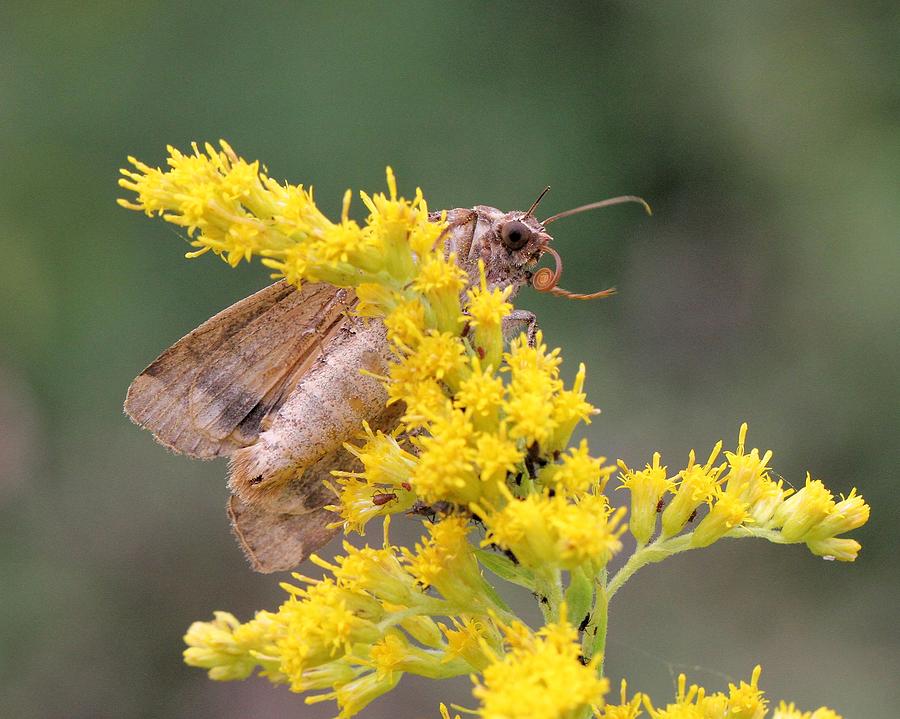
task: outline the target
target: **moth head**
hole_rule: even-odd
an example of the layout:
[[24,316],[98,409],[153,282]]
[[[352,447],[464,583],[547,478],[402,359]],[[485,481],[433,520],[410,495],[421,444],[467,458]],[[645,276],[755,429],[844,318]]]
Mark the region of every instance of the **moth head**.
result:
[[[533,267],[542,254],[550,254],[555,264],[554,268],[544,267],[536,271],[527,270],[529,284],[538,291],[547,292],[570,299],[585,300],[607,297],[615,293],[615,288],[584,294],[571,292],[558,286],[562,274],[563,264],[561,256],[551,245],[552,238],[546,231],[546,226],[559,219],[586,211],[623,203],[634,202],[641,204],[649,215],[653,213],[650,207],[642,198],[634,196],[621,196],[581,206],[559,213],[539,222],[535,221],[540,228],[541,235],[538,246],[537,257],[530,261]],[[501,240],[504,235],[517,240],[523,223],[530,219],[534,220],[533,211],[550,188],[546,187],[519,223],[512,225],[508,223],[501,228]]]
[[492,222],[488,244],[490,259],[485,266],[490,269],[487,283],[495,285],[504,285],[513,284],[517,288],[530,282],[534,270],[552,239],[538,220],[533,216],[520,211],[513,211],[500,214]]
[[464,256],[463,262],[473,282],[478,282],[477,261],[483,260],[487,282],[490,287],[513,287],[513,294],[522,286],[530,283],[535,269],[551,238],[534,214],[540,197],[528,211],[516,210],[506,212],[492,207],[480,206],[473,209],[475,225],[468,248],[465,238],[456,251]]
[[[649,207],[642,199],[631,196],[619,197],[568,210],[543,220],[538,220],[534,213],[541,200],[550,188],[546,187],[527,211],[517,210],[505,212],[489,206],[478,206],[471,210],[454,209],[447,214],[451,227],[448,239],[449,249],[456,252],[458,263],[468,271],[471,285],[479,281],[478,260],[483,261],[488,286],[494,288],[511,286],[514,293],[525,284],[537,290],[573,299],[593,299],[614,294],[614,288],[588,294],[573,293],[559,287],[558,283],[562,273],[562,258],[552,245],[554,239],[546,230],[547,225],[561,218],[581,212],[624,202],[640,202],[649,213]],[[536,267],[544,254],[551,255],[555,268]]]

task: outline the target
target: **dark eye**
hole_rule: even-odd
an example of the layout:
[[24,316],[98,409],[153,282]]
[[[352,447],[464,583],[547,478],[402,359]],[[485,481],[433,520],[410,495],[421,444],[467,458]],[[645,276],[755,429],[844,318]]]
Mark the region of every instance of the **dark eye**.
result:
[[524,223],[518,220],[512,220],[504,224],[501,229],[501,240],[508,249],[513,250],[518,250],[523,248],[531,238],[532,232],[530,228]]

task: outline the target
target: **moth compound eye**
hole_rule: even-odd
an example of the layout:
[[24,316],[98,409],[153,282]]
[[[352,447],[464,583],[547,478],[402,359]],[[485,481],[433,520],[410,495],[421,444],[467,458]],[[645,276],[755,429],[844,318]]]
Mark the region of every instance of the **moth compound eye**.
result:
[[502,225],[500,235],[503,243],[509,250],[521,250],[528,242],[532,236],[532,230],[524,223],[518,220],[512,220]]

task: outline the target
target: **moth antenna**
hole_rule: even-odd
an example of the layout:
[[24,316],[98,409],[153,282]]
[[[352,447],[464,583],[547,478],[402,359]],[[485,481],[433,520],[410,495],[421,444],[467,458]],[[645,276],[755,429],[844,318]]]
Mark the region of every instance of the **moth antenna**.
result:
[[634,202],[642,205],[647,213],[652,216],[652,210],[648,203],[643,199],[636,196],[626,195],[591,203],[568,210],[549,217],[540,223],[544,226],[559,219],[587,211],[615,205]]
[[549,191],[551,189],[550,186],[546,186],[544,190],[542,191],[529,209],[525,214],[526,217],[532,216],[535,210],[543,198]]
[[616,293],[615,287],[588,294],[574,293],[559,287],[558,283],[561,277],[563,267],[562,258],[556,250],[548,246],[542,251],[553,255],[556,267],[552,270],[546,266],[536,271],[532,277],[531,284],[536,290],[573,300],[589,300],[607,297]]

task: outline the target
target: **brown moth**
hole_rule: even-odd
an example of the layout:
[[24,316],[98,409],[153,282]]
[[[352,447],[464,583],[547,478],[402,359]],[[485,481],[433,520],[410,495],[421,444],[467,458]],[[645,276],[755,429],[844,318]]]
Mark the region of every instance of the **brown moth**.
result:
[[[386,376],[392,356],[382,322],[355,319],[350,312],[356,301],[353,291],[319,283],[305,283],[299,290],[281,280],[219,312],[161,354],[130,384],[124,412],[170,450],[203,459],[228,456],[230,497],[227,509],[235,535],[255,571],[270,572],[291,569],[335,535],[335,514],[323,508],[335,499],[325,484],[332,470],[352,470],[356,460],[342,445],[357,436],[365,419],[375,429],[389,430],[396,426],[403,408],[385,405],[388,396],[379,381],[359,370]],[[628,196],[576,208],[539,222],[533,213],[545,190],[528,211],[504,212],[486,205],[446,212],[445,252],[454,252],[471,285],[479,281],[478,260],[484,260],[489,287],[512,287],[513,295],[523,284],[578,300],[606,296],[614,290],[579,296],[557,287],[562,263],[544,226],[572,213],[627,201],[644,201]],[[507,319],[503,334],[510,339],[525,330],[532,339],[537,328],[534,314],[516,310]],[[532,272],[544,252],[556,258],[556,268]],[[391,495],[383,493],[372,501],[386,503]]]

